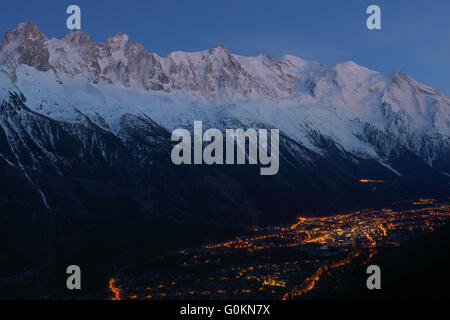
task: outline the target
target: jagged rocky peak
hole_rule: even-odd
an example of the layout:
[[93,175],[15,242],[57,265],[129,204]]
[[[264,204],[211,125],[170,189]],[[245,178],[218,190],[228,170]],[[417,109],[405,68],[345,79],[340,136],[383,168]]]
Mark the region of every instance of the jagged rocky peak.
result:
[[[292,68],[303,64],[300,59],[291,57],[292,61],[289,65],[285,62],[267,56],[263,59],[256,59],[256,66],[233,54],[222,44],[215,48],[197,52],[173,52],[161,57],[154,53],[150,53],[140,44],[133,44],[128,35],[120,33],[108,38],[104,43],[94,43],[83,30],[71,31],[60,39],[47,39],[32,21],[18,26],[16,30],[7,33],[0,49],[0,64],[15,63],[29,65],[40,71],[50,70],[72,76],[82,76],[95,83],[103,81],[121,84],[127,87],[141,87],[147,90],[160,91],[182,91],[197,98],[210,100],[220,98],[227,100],[233,97],[261,96],[272,99],[292,91],[289,84],[294,78],[284,73],[281,66]],[[271,83],[264,83],[268,80],[258,72],[262,68],[270,69],[265,74],[272,73],[277,77],[271,79]]]
[[317,103],[325,99],[332,99],[328,103],[360,104],[366,95],[382,91],[391,86],[392,96],[401,96],[401,91],[413,87],[421,92],[434,94],[438,91],[417,83],[401,72],[384,75],[361,66],[352,61],[326,66],[313,61],[308,61],[292,55],[286,55],[278,59],[264,54],[252,58],[233,54],[222,44],[215,48],[196,52],[188,52],[178,51],[170,53],[163,57],[147,51],[141,44],[133,43],[128,35],[121,33],[108,37],[105,42],[97,43],[91,40],[88,34],[81,30],[71,32],[59,39],[53,38],[48,40],[32,21],[19,25],[15,30],[7,32],[0,47],[0,64],[13,63],[28,65],[40,71],[53,70],[62,82],[65,75],[72,77],[83,77],[96,84],[102,82],[116,84],[131,88],[140,88],[150,91],[170,92],[179,91],[196,99],[228,103],[244,98],[262,98],[273,101],[290,98]]
[[0,46],[0,54],[1,52],[0,60],[3,64],[11,62],[17,57],[18,63],[28,65],[35,68],[40,71],[46,71],[50,69],[49,60],[49,52],[46,45],[48,40],[45,35],[41,32],[33,22],[29,21],[30,22],[19,24],[16,30],[7,31]]
[[[305,60],[296,56],[287,54],[288,55],[283,55],[280,60],[281,61],[289,64],[291,66],[289,67],[297,68],[301,68],[306,66],[311,63],[311,62]],[[312,63],[316,64],[318,63],[314,63],[314,62]]]
[[164,65],[169,66],[177,65],[178,67],[186,66],[191,68],[196,67],[206,66],[208,70],[205,70],[207,73],[211,71],[210,64],[213,63],[221,67],[228,67],[232,65],[238,66],[239,64],[233,56],[225,46],[226,45],[221,44],[220,46],[207,50],[200,51],[196,52],[190,52],[178,51],[172,52],[163,57]]
[[88,46],[92,44],[92,42],[89,35],[82,30],[76,30],[70,32],[61,38],[61,40],[69,44],[71,48],[76,48]]
[[435,88],[433,88],[418,82],[405,73],[401,70],[396,70],[391,73],[392,82],[392,86],[397,86],[400,88],[405,90],[409,88],[413,88],[413,89],[425,94],[435,94],[442,95],[442,93],[438,90]]
[[99,44],[108,55],[109,56],[115,52],[121,52],[126,55],[132,55],[143,51],[147,54],[148,53],[142,45],[138,44],[133,44],[133,43],[128,35],[119,32],[119,33],[113,36],[108,36],[108,37],[105,43],[101,43]]
[[209,53],[213,54],[215,53],[221,55],[230,55],[230,52],[225,45],[225,44],[221,43],[218,47],[208,50],[209,52]]
[[25,23],[20,23],[17,28],[12,31],[8,29],[3,39],[2,44],[2,48],[3,48],[12,42],[16,41],[20,41],[28,39],[31,40],[42,40],[44,41],[48,39],[45,36],[32,21],[29,21]]

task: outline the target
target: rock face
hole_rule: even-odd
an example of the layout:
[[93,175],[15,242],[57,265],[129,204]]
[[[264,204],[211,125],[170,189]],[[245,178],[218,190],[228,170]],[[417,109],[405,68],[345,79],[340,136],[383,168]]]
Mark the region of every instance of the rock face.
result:
[[[418,83],[400,71],[382,74],[350,62],[329,66],[292,56],[285,56],[278,59],[264,55],[245,57],[232,54],[222,45],[214,49],[194,53],[176,52],[161,57],[132,42],[127,35],[121,34],[108,38],[105,43],[95,43],[82,31],[71,32],[60,39],[49,39],[29,21],[6,33],[0,48],[0,238],[3,274],[40,264],[60,263],[75,256],[93,263],[99,259],[93,252],[102,251],[107,261],[157,247],[155,243],[178,246],[202,238],[249,225],[288,221],[299,214],[327,214],[363,205],[379,205],[398,198],[429,194],[447,195],[450,169],[450,97],[436,89]],[[175,166],[170,162],[171,131],[178,127],[192,128],[194,119],[203,121],[204,128],[280,128],[280,170],[277,176],[261,177],[255,166]],[[375,186],[358,182],[363,176],[389,182]],[[24,258],[23,251],[30,252],[30,258]]]
[[17,63],[24,64],[35,68],[39,71],[46,71],[50,69],[49,60],[50,55],[46,45],[48,40],[45,36],[37,27],[33,22],[27,22],[29,23],[19,25],[18,28],[11,32],[7,32],[0,47],[0,51],[7,54],[2,55],[2,63],[11,62],[8,60],[18,57]]

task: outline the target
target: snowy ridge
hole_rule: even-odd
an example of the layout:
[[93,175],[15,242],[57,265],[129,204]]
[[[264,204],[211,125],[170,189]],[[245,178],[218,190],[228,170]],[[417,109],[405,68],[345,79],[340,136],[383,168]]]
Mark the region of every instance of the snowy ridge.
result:
[[[79,124],[93,123],[99,127],[116,135],[121,132],[121,119],[128,114],[148,117],[169,131],[182,126],[190,127],[194,120],[202,120],[205,126],[224,128],[238,124],[245,127],[256,126],[276,127],[287,136],[316,154],[323,155],[325,151],[315,137],[322,136],[333,141],[340,150],[366,158],[373,158],[389,168],[389,158],[403,147],[412,151],[431,166],[437,161],[450,163],[450,97],[433,88],[420,84],[400,71],[384,74],[364,68],[351,61],[329,66],[288,55],[278,59],[262,54],[255,57],[244,57],[230,53],[225,46],[199,52],[174,52],[162,57],[147,51],[142,45],[133,43],[127,35],[121,34],[109,38],[103,43],[95,43],[82,31],[72,32],[59,39],[45,37],[32,22],[19,25],[16,30],[7,32],[0,47],[0,99],[6,100],[11,92],[23,94],[30,109],[52,119]],[[308,157],[298,150],[298,157]]]

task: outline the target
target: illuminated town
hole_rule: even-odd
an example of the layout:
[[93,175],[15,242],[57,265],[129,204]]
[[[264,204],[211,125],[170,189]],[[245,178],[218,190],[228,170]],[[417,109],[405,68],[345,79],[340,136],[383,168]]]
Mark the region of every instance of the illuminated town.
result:
[[417,238],[436,229],[450,219],[450,205],[436,202],[432,199],[420,199],[408,204],[394,204],[390,207],[379,210],[362,210],[329,217],[314,218],[300,217],[292,226],[254,227],[249,230],[247,235],[229,241],[209,244],[199,247],[180,250],[140,266],[132,266],[121,271],[113,278],[109,280],[109,298],[114,300],[123,299],[278,299],[287,300],[310,295],[337,272],[341,272],[350,266],[364,266],[382,248],[402,245],[408,239]]

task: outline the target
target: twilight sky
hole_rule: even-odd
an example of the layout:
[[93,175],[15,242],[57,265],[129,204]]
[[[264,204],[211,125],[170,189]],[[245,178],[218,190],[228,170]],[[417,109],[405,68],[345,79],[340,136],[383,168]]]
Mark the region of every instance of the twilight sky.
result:
[[[232,53],[245,55],[255,55],[263,53],[278,57],[284,54],[291,54],[307,59],[329,64],[350,60],[374,70],[384,72],[400,69],[422,83],[436,87],[450,95],[450,0],[430,0],[426,1],[412,0],[347,0],[343,1],[328,0],[310,1],[296,0],[221,0],[158,1],[152,0],[94,0],[77,1],[53,0],[3,0],[0,6],[0,33],[4,34],[8,28],[13,29],[21,22],[32,20],[49,37],[59,37],[68,32],[65,22],[67,17],[66,9],[69,4],[79,4],[82,14],[82,27],[94,41],[101,42],[109,36],[120,32],[127,33],[133,41],[141,43],[150,51],[163,55],[172,51],[194,51],[212,48],[224,43]],[[381,6],[382,30],[367,30],[365,22],[367,18],[366,9],[371,3]]]

